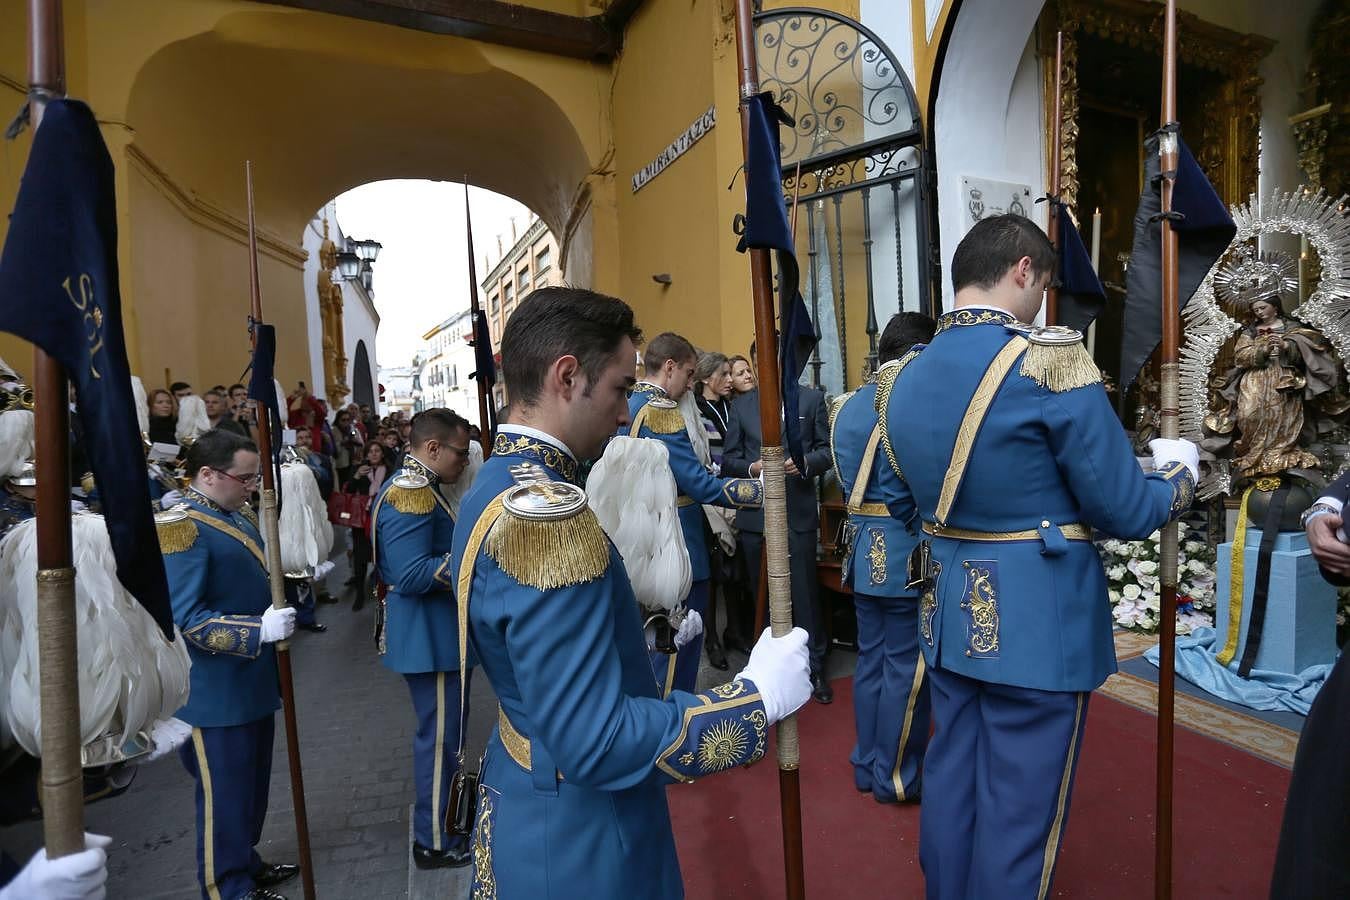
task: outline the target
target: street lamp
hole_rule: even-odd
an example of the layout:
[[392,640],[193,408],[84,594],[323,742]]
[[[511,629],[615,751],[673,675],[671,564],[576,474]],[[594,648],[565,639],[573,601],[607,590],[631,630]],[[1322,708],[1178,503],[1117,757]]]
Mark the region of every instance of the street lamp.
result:
[[341,251],[336,258],[338,272],[341,278],[349,280],[359,276],[363,260],[355,253],[348,251]]
[[369,263],[374,263],[376,260],[382,247],[380,242],[373,240],[356,240],[352,239],[351,244],[352,248],[360,259]]

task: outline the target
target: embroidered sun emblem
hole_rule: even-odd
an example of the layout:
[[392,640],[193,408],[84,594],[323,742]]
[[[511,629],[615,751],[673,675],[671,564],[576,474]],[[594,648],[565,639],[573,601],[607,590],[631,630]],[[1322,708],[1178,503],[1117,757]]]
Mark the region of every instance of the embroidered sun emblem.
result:
[[712,725],[700,738],[698,749],[698,758],[700,769],[706,773],[717,772],[736,764],[745,755],[749,742],[749,735],[744,726],[737,722],[725,720]]
[[235,648],[237,640],[235,633],[230,627],[219,626],[211,629],[207,632],[205,643],[208,649],[219,652],[231,651]]

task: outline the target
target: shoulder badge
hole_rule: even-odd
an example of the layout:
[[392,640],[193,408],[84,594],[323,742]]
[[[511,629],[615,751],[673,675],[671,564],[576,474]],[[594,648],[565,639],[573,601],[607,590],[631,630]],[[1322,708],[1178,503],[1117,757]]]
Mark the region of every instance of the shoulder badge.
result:
[[661,435],[682,433],[686,430],[684,418],[676,402],[666,398],[652,397],[639,412],[638,425],[646,427],[655,434]]
[[609,543],[581,488],[566,482],[553,481],[541,467],[530,463],[511,466],[511,474],[517,485],[502,496],[504,514],[497,520],[485,542],[487,553],[506,573],[519,582],[541,590],[561,588],[596,580],[606,572],[610,558]]
[[161,552],[166,555],[186,551],[194,544],[198,534],[198,526],[181,508],[175,508],[155,514],[155,523]]
[[1008,329],[1021,334],[1028,339],[1029,345],[1021,363],[1020,374],[1033,380],[1055,394],[1102,382],[1101,371],[1084,346],[1082,332],[1062,326],[1037,327],[1011,324]]
[[435,500],[430,487],[430,481],[423,475],[403,471],[393,479],[386,491],[385,500],[399,512],[414,515],[426,515],[431,513],[435,507]]

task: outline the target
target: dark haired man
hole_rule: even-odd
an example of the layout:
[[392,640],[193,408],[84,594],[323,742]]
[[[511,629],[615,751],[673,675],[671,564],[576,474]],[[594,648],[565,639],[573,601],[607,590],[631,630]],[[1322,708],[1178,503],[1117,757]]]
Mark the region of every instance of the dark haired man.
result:
[[192,478],[180,505],[156,517],[176,625],[180,628],[191,658],[190,697],[175,716],[193,726],[192,740],[179,751],[185,766],[195,781],[198,877],[203,897],[241,897],[272,900],[282,896],[268,889],[296,875],[296,865],[266,865],[254,849],[261,837],[269,796],[275,713],[279,703],[274,642],[290,637],[295,627],[295,608],[272,608],[262,539],[252,520],[240,512],[259,483],[259,455],[254,443],[231,432],[213,429],[200,436],[187,451],[186,468]]
[[1120,538],[1143,538],[1190,507],[1199,463],[1195,445],[1178,440],[1152,442],[1155,472],[1143,475],[1102,385],[1099,371],[1076,331],[1032,326],[1055,268],[1055,249],[1036,225],[1019,215],[1001,215],[978,222],[958,245],[951,266],[956,308],[939,318],[934,339],[916,355],[878,377],[881,453],[916,504],[926,536],[916,552],[920,645],[929,674],[935,732],[924,763],[920,858],[930,898],[1048,897],[1066,817],[1090,693],[1116,668],[1103,567],[1091,539],[1095,530]]
[[181,381],[172,382],[169,389],[176,399],[180,400],[185,397],[191,395],[193,392],[189,383]]
[[[882,802],[918,801],[923,758],[929,734],[929,700],[924,663],[918,649],[918,592],[907,583],[906,562],[918,541],[920,525],[911,495],[902,489],[899,477],[878,452],[879,431],[876,377],[855,391],[838,398],[831,407],[831,448],[841,489],[847,505],[842,581],[852,589],[858,629],[858,655],[853,684],[856,743],[851,755],[856,788]],[[913,346],[931,341],[935,327],[933,319],[917,311],[893,315],[881,335],[878,347],[879,376],[910,361]]]
[[502,424],[493,449],[464,503],[453,555],[460,607],[469,624],[473,644],[500,703],[498,726],[488,745],[478,798],[474,844],[474,893],[504,897],[675,898],[683,894],[664,786],[733,768],[763,758],[768,727],[809,697],[804,634],[798,630],[779,640],[763,635],[738,679],[700,695],[676,691],[662,699],[648,662],[636,600],[621,559],[601,529],[577,481],[579,460],[598,456],[607,438],[629,423],[628,394],[633,385],[635,342],[641,338],[630,308],[619,300],[576,288],[544,288],[527,297],[509,319],[502,340],[503,375],[512,400],[511,422]]
[[383,625],[378,637],[384,666],[405,676],[418,724],[414,740],[414,863],[420,868],[466,865],[470,859],[463,838],[452,838],[445,826],[450,783],[457,770],[456,753],[462,721],[460,680],[469,676],[460,670],[453,574],[449,559],[455,522],[452,511],[438,486],[457,482],[469,459],[468,422],[449,409],[435,408],[418,413],[411,422],[410,444],[399,469],[384,485],[371,507],[373,550],[377,574],[388,592],[381,601]]
[[[762,486],[756,478],[719,478],[709,471],[697,456],[678,403],[690,389],[698,355],[688,340],[669,331],[649,340],[643,356],[645,379],[636,383],[629,405],[631,424],[621,431],[631,436],[659,440],[668,450],[669,466],[679,491],[678,514],[690,562],[692,583],[684,604],[688,612],[702,618],[706,615],[709,595],[710,558],[705,536],[703,504],[734,508],[759,507],[762,503]],[[671,690],[694,691],[704,640],[699,632],[673,654],[653,649],[651,656],[655,673],[666,694]],[[715,627],[715,623],[705,622],[704,629]]]
[[[825,674],[827,636],[822,612],[816,566],[819,525],[817,479],[831,468],[827,409],[823,391],[803,386],[799,391],[797,414],[805,468],[800,472],[790,455],[785,460],[785,486],[789,530],[788,537],[793,621],[809,634],[813,698],[824,705],[833,702],[833,691]],[[762,470],[762,434],[758,387],[734,397],[723,450],[723,475],[758,477]],[[743,570],[752,600],[757,596],[764,541],[764,517],[761,509],[751,508],[736,514]],[[739,613],[740,622],[727,628],[740,636],[753,633],[754,606],[749,605],[737,610],[728,609],[728,614]],[[757,359],[753,342],[750,349],[752,362]],[[738,649],[728,642],[727,649]]]

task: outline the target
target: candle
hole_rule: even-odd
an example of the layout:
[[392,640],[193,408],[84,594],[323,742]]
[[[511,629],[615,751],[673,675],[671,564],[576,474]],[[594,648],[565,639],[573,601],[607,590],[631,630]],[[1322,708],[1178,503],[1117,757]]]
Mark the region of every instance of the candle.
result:
[[[1101,229],[1101,212],[1099,206],[1094,212],[1092,222],[1091,264],[1094,271],[1100,277],[1099,259],[1100,255]],[[1087,347],[1090,355],[1095,356],[1095,319],[1089,326],[1087,332]]]

